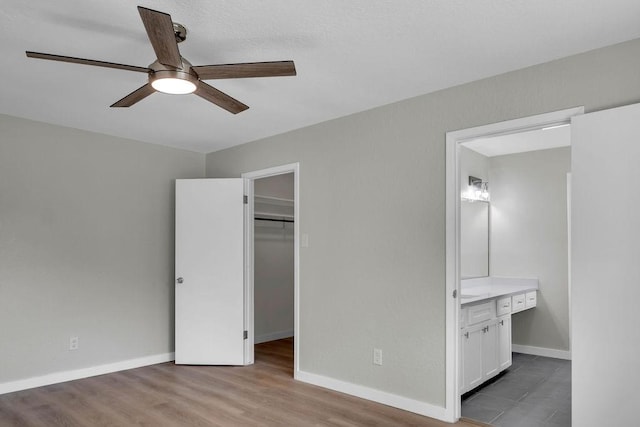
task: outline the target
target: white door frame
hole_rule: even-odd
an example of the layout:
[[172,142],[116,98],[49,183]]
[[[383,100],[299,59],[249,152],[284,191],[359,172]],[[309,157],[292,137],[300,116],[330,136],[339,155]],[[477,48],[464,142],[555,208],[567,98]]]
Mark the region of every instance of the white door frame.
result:
[[240,176],[244,179],[244,187],[248,202],[245,206],[245,277],[244,281],[245,293],[245,328],[248,332],[244,351],[245,365],[254,364],[254,231],[253,220],[254,216],[254,180],[289,173],[294,173],[294,378],[299,371],[299,346],[300,340],[299,317],[300,278],[299,269],[299,226],[300,222],[299,195],[299,162],[285,165],[244,173]]
[[459,391],[460,348],[459,337],[459,301],[454,295],[460,295],[460,203],[459,150],[460,144],[479,138],[511,134],[569,123],[573,116],[584,114],[584,107],[577,107],[518,119],[517,119],[446,133],[446,217],[445,221],[446,245],[446,379],[445,416],[447,421],[454,422],[460,418],[461,402]]
[[568,262],[568,295],[569,333],[569,352],[572,352],[572,249],[571,251],[572,243],[572,172],[568,172],[566,175],[567,197],[567,224]]

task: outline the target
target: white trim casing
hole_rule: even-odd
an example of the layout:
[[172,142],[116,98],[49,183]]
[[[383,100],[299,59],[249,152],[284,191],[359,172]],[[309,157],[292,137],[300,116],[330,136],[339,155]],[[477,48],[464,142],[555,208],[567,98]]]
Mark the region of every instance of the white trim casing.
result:
[[445,375],[446,383],[444,420],[448,422],[455,422],[460,418],[461,410],[458,375],[460,362],[459,327],[459,300],[451,296],[455,293],[460,293],[460,274],[459,257],[460,235],[460,194],[458,150],[461,143],[478,138],[511,134],[562,124],[569,123],[574,116],[584,114],[584,107],[576,107],[568,109],[517,119],[456,131],[448,132],[446,136],[446,192],[445,245],[446,261],[445,265],[446,283],[446,317],[446,370]]
[[296,379],[300,381],[347,394],[390,406],[425,416],[441,420],[445,419],[445,408],[433,405],[420,401],[356,384],[351,383],[315,374],[302,371],[298,371]]
[[245,293],[247,297],[245,301],[245,326],[248,326],[248,338],[245,342],[245,364],[252,364],[254,360],[254,329],[253,325],[254,317],[254,295],[253,258],[254,244],[253,223],[252,219],[254,215],[254,197],[253,180],[288,173],[294,173],[294,333],[294,378],[296,378],[299,371],[300,349],[300,339],[301,335],[299,318],[300,306],[300,264],[299,260],[300,234],[300,167],[298,162],[245,173],[240,176],[245,180],[245,189],[248,200],[245,217],[245,261]]
[[245,253],[244,264],[244,301],[245,305],[244,310],[244,330],[247,331],[247,338],[244,343],[244,364],[247,365],[253,364],[255,359],[254,350],[255,339],[254,332],[254,267],[254,220],[254,180],[245,178],[243,174],[244,184],[244,192],[247,199],[247,203],[244,210],[245,232],[245,236],[244,249]]
[[165,353],[132,359],[97,366],[53,373],[25,379],[2,383],[0,385],[0,394],[2,394],[69,381],[131,369],[172,361],[176,358],[174,353]]
[[454,292],[459,292],[460,273],[459,262],[459,252],[460,238],[459,227],[460,219],[459,196],[459,169],[457,153],[457,142],[453,133],[446,133],[446,203],[445,232],[446,236],[445,245],[446,258],[445,265],[445,334],[445,416],[444,420],[452,423],[458,421],[460,414],[459,381],[458,377],[459,373],[460,357],[458,341],[459,317],[460,306],[457,299],[451,297]]
[[532,355],[541,356],[560,359],[567,360],[571,360],[571,351],[539,347],[522,345],[512,344],[512,351],[514,352]]
[[567,248],[568,256],[568,299],[569,305],[568,309],[569,319],[569,355],[570,357],[572,346],[572,261],[572,249],[571,251],[572,243],[572,201],[572,173],[568,172],[566,177],[567,191],[567,236],[568,244]]

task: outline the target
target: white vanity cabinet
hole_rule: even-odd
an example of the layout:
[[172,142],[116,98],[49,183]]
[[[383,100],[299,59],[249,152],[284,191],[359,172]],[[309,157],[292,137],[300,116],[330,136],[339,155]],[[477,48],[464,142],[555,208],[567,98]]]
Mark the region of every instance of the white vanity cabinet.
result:
[[476,387],[511,366],[512,362],[511,317],[511,297],[493,299],[487,302],[467,306],[461,309],[461,351],[460,394],[464,393]]
[[471,390],[497,374],[511,365],[511,319],[510,314],[461,329],[461,370],[460,377],[461,393]]
[[461,310],[461,364],[461,371],[460,375],[461,391],[463,393],[476,387],[488,379],[496,375],[500,370],[500,355],[499,346],[500,332],[496,311],[496,305],[494,300],[471,305]]
[[512,365],[512,314],[536,307],[537,301],[538,279],[482,277],[484,278],[464,279],[461,284],[460,331],[460,359],[459,386],[461,394],[471,390],[508,368]]

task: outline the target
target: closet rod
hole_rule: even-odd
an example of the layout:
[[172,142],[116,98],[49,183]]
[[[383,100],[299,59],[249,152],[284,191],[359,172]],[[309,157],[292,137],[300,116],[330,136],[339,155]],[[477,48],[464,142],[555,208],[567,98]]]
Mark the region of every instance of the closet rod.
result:
[[294,220],[284,219],[266,218],[256,217],[253,219],[257,220],[268,221],[281,222],[290,223],[294,223]]

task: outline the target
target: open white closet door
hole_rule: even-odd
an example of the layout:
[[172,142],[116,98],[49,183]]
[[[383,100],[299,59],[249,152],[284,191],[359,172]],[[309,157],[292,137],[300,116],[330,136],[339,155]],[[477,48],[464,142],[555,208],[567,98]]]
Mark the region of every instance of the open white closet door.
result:
[[638,364],[640,333],[638,326],[638,304],[640,300],[640,199],[635,191],[640,181],[640,103],[623,107],[595,112],[574,118],[572,124],[572,360],[572,421],[574,426],[621,426],[638,424],[638,383],[640,379]]
[[243,178],[232,179],[192,179],[176,180],[175,291],[175,363],[180,364],[223,365],[244,365],[244,226]]

